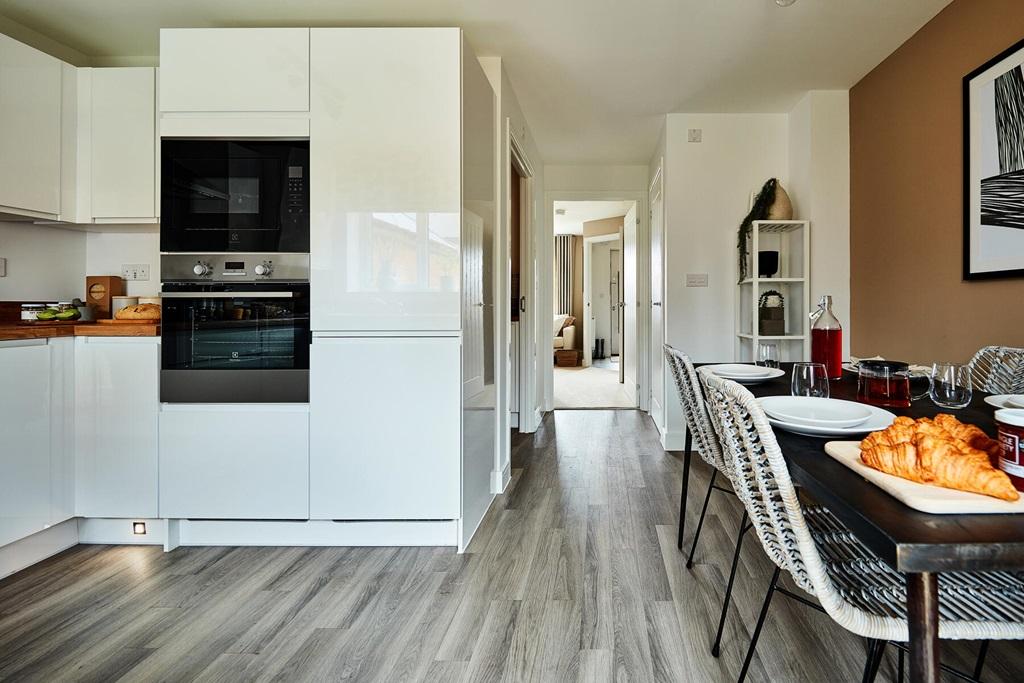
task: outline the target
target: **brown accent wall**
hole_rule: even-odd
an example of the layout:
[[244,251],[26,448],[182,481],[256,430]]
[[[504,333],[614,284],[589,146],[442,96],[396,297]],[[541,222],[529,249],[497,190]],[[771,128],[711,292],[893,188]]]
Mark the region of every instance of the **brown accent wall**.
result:
[[851,203],[851,279],[852,355],[878,355],[910,361],[966,360],[981,346],[992,344],[1024,346],[1024,322],[1020,314],[1024,293],[1024,278],[969,283],[962,280],[962,77],[1024,37],[1024,3],[1020,0],[956,0],[850,90]]

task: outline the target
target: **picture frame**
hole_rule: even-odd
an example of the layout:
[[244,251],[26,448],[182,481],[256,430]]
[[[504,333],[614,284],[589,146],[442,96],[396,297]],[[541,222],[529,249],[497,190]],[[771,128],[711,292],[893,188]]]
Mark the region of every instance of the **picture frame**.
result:
[[1001,278],[1024,277],[1024,39],[997,55],[963,77],[963,279],[969,281]]

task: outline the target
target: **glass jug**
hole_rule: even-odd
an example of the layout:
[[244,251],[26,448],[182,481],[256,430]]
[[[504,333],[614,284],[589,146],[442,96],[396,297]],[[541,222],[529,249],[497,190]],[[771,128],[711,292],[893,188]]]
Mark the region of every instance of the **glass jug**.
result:
[[813,322],[811,328],[811,361],[825,365],[827,377],[831,379],[842,379],[842,328],[838,320],[832,311],[832,297],[824,294],[819,301],[817,310],[811,313],[810,317]]

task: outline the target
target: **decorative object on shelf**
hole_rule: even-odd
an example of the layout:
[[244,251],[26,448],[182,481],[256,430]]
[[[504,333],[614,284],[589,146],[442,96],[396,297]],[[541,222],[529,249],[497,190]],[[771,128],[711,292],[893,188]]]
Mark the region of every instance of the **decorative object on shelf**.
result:
[[1021,41],[963,77],[964,141],[964,190],[963,276],[965,280],[1024,276],[1024,70],[1024,41]]
[[740,224],[738,234],[739,265],[740,281],[744,280],[748,275],[747,259],[748,255],[748,238],[754,221],[761,220],[791,220],[793,213],[792,205],[789,197],[776,178],[769,178],[755,197],[750,211]]
[[771,278],[778,272],[780,255],[778,250],[762,250],[758,252],[758,263],[757,276],[761,278]]
[[785,336],[785,303],[783,295],[775,290],[767,290],[760,295],[758,302],[758,333],[762,336]]

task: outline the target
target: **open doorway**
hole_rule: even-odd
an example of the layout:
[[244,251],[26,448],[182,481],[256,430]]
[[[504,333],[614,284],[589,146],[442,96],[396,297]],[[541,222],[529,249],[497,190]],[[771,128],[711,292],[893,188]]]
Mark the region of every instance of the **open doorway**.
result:
[[635,301],[636,201],[554,201],[553,313],[554,317],[552,347],[554,408],[636,408],[636,315],[629,313],[627,302]]

